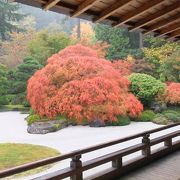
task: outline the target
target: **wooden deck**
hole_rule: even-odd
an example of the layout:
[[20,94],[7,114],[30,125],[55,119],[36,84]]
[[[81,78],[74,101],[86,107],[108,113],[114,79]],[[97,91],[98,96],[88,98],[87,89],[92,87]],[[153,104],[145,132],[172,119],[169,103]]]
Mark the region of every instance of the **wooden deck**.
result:
[[174,153],[152,163],[151,164],[137,170],[133,172],[126,176],[124,176],[117,180],[180,180],[180,151],[178,151]]

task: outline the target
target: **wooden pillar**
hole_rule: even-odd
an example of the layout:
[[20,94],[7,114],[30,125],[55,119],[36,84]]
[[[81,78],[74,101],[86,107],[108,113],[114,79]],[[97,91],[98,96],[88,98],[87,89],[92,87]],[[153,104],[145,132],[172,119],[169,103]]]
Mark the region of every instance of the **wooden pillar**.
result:
[[70,163],[70,167],[76,170],[75,174],[69,178],[71,179],[69,180],[83,180],[83,176],[81,168],[82,168],[82,163],[80,159],[81,159],[81,155],[77,155],[73,157]]
[[166,146],[170,148],[171,146],[172,148],[172,139],[169,139],[165,141],[164,144]]
[[112,167],[114,168],[121,169],[122,167],[122,157],[119,157],[119,158],[112,161]]
[[148,157],[149,155],[150,157],[151,152],[150,145],[150,141],[149,136],[151,135],[147,134],[143,136],[142,143],[146,144],[145,145],[145,147],[142,151],[142,155],[144,155]]

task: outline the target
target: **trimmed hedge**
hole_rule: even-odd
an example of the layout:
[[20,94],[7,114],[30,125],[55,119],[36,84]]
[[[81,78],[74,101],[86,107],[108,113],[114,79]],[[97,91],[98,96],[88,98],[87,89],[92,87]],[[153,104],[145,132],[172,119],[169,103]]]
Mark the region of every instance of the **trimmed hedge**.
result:
[[129,76],[129,80],[131,81],[130,91],[146,106],[150,106],[150,105],[158,94],[164,92],[166,85],[159,80],[158,80],[150,75],[138,73],[134,73]]
[[154,123],[162,125],[166,125],[170,122],[169,121],[165,116],[161,114],[157,114],[153,120],[151,121]]
[[146,122],[151,121],[154,119],[155,115],[155,113],[151,110],[147,110],[143,111],[143,112],[140,118],[140,121]]
[[28,125],[30,125],[35,122],[42,121],[57,120],[66,120],[66,118],[62,116],[58,116],[52,119],[49,119],[46,117],[41,118],[39,115],[35,114],[31,114],[26,118]]
[[131,122],[129,117],[125,117],[119,116],[116,118],[119,119],[115,122],[113,122],[109,125],[114,126],[123,126],[131,124],[129,123]]
[[180,122],[180,113],[176,111],[172,110],[167,110],[162,113],[167,119],[176,123],[176,122]]

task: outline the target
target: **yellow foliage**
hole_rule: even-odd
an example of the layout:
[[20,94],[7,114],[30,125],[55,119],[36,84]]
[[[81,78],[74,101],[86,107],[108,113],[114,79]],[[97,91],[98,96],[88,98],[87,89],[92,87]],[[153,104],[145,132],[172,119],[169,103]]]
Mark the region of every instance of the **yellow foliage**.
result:
[[87,46],[95,50],[96,50],[96,51],[98,55],[98,57],[103,58],[106,56],[106,52],[109,47],[108,43],[99,41],[96,40],[95,36],[95,32],[92,27],[90,23],[88,22],[81,22],[80,25],[80,39],[78,39],[77,30],[77,26],[74,27],[72,31],[71,37],[73,41],[77,41],[76,42],[85,46]]
[[14,32],[10,33],[11,41],[6,41],[2,42],[2,49],[3,53],[0,58],[0,62],[1,62],[7,66],[7,67],[12,68],[16,67],[16,66],[22,62],[24,57],[27,56],[28,52],[28,44],[32,38],[34,33],[34,31],[29,30],[29,31],[25,33],[21,32],[17,33],[18,32]]
[[179,46],[177,43],[169,43],[171,42],[167,43],[164,45],[160,47],[152,48],[144,48],[143,51],[145,55],[146,58],[149,59],[156,59],[154,60],[158,61],[159,64],[164,64],[169,56],[177,50]]
[[[80,43],[84,45],[87,45],[92,44],[93,38],[95,37],[95,33],[91,25],[89,25],[91,24],[87,22],[83,22],[81,23],[80,24]],[[77,30],[77,26],[75,26],[72,31],[71,37],[72,39],[76,40],[78,39]]]
[[129,62],[133,62],[135,60],[133,56],[132,55],[128,55],[127,58],[128,63]]

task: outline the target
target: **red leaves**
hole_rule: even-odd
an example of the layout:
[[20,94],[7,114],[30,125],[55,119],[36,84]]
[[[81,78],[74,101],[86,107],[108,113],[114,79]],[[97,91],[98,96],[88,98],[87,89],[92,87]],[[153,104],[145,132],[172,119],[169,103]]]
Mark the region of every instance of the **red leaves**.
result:
[[134,117],[141,116],[141,114],[143,110],[143,106],[139,100],[137,100],[137,99],[133,94],[129,94],[126,99],[125,105],[127,110],[129,113],[130,117]]
[[[56,110],[57,108],[57,113],[60,112],[63,114],[67,114],[69,118],[75,118],[80,120],[86,119],[91,120],[95,118],[98,118],[102,120],[112,119],[114,115],[119,114],[118,108],[119,110],[123,104],[119,104],[119,102],[118,98],[120,95],[119,88],[117,84],[113,83],[109,80],[102,77],[94,77],[96,78],[81,80],[75,80],[65,84],[63,86],[58,92],[54,98],[51,102],[54,103],[54,99],[58,100],[59,103],[57,105]],[[109,112],[108,109],[112,109]],[[51,103],[49,104],[51,107]],[[106,114],[106,116],[103,115]]]
[[74,46],[69,46],[62,51],[61,51],[58,53],[61,58],[67,58],[71,56],[71,57],[78,56],[82,56],[95,57],[97,58],[98,56],[96,52],[96,51],[93,50],[93,49],[83,46],[79,44],[78,44]]
[[115,69],[123,76],[130,75],[131,74],[131,70],[130,70],[132,65],[133,64],[127,61],[122,60],[118,60],[114,62],[112,63],[114,64],[112,64]]
[[180,104],[180,83],[168,83],[166,97],[166,101],[171,104]]
[[33,109],[37,113],[43,116],[45,115],[51,119],[61,113],[71,119],[75,119],[79,121],[86,119],[90,121],[97,118],[105,121],[107,120],[112,121],[116,120],[116,115],[122,115],[124,116],[129,115],[133,117],[140,115],[142,108],[141,103],[131,94],[128,91],[129,82],[127,78],[122,76],[113,66],[112,63],[104,59],[99,59],[95,51],[89,48],[80,45],[70,46],[59,53],[54,55],[48,59],[48,64],[41,70],[34,74],[34,76],[28,81],[28,93],[27,97]]

